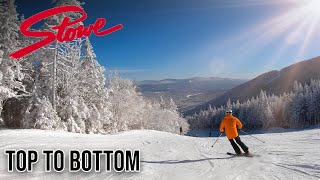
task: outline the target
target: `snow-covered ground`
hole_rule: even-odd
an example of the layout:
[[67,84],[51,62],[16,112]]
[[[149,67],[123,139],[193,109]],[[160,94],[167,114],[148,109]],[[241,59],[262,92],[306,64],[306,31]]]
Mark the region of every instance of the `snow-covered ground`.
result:
[[[222,137],[213,148],[211,146],[217,138],[202,137],[204,138],[175,135],[169,133],[154,131],[132,131],[124,132],[113,135],[91,135],[44,131],[38,130],[12,130],[0,129],[0,179],[110,179],[224,179],[228,179],[232,180],[241,179],[303,179],[320,179],[320,128],[299,131],[278,133],[256,134],[256,136],[267,142],[264,144],[258,141],[249,136],[241,136],[243,141],[248,145],[253,153],[262,156],[258,157],[233,157],[225,154],[233,150],[226,137]],[[39,151],[49,148],[56,149],[62,149],[66,152],[70,149],[141,149],[141,172],[137,173],[95,172],[83,173],[85,172],[71,173],[66,170],[61,173],[52,172],[48,173],[44,173],[44,160],[39,161],[33,173],[29,173],[7,172],[6,163],[5,149],[35,149]]]

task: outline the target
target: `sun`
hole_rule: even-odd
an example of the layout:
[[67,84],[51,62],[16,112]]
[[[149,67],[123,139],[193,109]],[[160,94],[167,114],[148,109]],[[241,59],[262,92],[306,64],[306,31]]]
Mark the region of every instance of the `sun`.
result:
[[306,6],[303,6],[304,11],[308,13],[309,12],[311,16],[313,16],[315,18],[320,18],[320,0],[307,0],[309,1],[304,1],[305,5]]

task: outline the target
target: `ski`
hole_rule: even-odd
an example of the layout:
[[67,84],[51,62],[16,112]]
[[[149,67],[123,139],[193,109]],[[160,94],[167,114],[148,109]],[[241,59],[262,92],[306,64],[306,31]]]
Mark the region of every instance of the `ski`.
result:
[[234,153],[227,152],[228,155],[235,156],[241,156],[243,155],[238,155]]
[[251,157],[258,157],[261,155],[248,154],[249,155],[246,154],[238,155],[234,153],[227,152],[228,155],[234,156],[238,156]]

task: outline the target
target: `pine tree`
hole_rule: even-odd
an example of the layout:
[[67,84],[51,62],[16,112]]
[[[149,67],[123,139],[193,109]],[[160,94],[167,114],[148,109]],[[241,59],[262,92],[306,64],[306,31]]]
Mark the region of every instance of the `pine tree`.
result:
[[[88,107],[85,101],[81,95],[81,86],[79,82],[81,74],[82,52],[83,39],[76,39],[71,42],[58,43],[56,42],[41,49],[37,53],[39,61],[36,61],[34,67],[36,75],[35,84],[34,86],[37,90],[33,92],[36,93],[35,98],[44,96],[49,99],[52,104],[53,111],[56,111],[62,122],[69,126],[69,131],[81,132],[85,132],[85,123],[88,119],[90,117]],[[76,19],[80,17],[80,13],[65,13],[49,17],[45,22],[41,29],[48,31],[53,31],[52,27],[61,23],[61,22],[66,15],[72,19]],[[60,0],[55,2],[56,6],[69,5],[75,5],[79,6],[82,4],[75,0]],[[30,106],[37,108],[34,104]],[[33,103],[38,102],[33,100]]]
[[1,47],[0,48],[4,53],[5,56],[17,50],[17,46],[19,43],[18,39],[19,35],[18,14],[16,10],[16,6],[14,5],[15,1],[13,0],[1,0],[0,3],[0,32],[0,43]]
[[81,65],[81,73],[79,77],[79,87],[81,92],[81,96],[84,100],[88,106],[91,112],[92,116],[91,118],[87,120],[86,127],[86,132],[97,132],[102,130],[104,125],[110,120],[111,116],[111,112],[109,111],[109,107],[107,101],[108,99],[106,85],[105,83],[106,79],[104,73],[104,68],[95,60],[96,56],[93,50],[93,48],[88,38],[85,39],[84,46],[84,58]]
[[172,98],[171,97],[168,103],[168,109],[174,112],[175,112],[179,109],[178,108],[176,104]]
[[[18,98],[27,94],[25,87],[22,82],[24,78],[24,74],[22,73],[22,69],[21,65],[18,60],[13,60],[9,58],[9,54],[15,51],[19,48],[20,44],[18,40],[19,36],[18,31],[19,33],[19,25],[18,14],[16,10],[15,1],[13,0],[0,0],[0,113],[1,115],[4,100],[13,97]],[[1,117],[0,119],[0,123],[2,123]]]
[[19,26],[18,13],[16,12],[16,8],[14,4],[14,0],[2,0],[0,3],[1,4],[0,9],[0,49],[2,53],[2,59],[0,62],[0,71],[2,75],[2,85],[12,90],[16,94],[22,94],[25,90],[24,86],[22,85],[22,81],[24,77],[23,73],[21,71],[22,68],[20,63],[9,58],[9,54],[13,52],[19,48],[19,42],[18,40],[19,36],[18,31],[19,33]]

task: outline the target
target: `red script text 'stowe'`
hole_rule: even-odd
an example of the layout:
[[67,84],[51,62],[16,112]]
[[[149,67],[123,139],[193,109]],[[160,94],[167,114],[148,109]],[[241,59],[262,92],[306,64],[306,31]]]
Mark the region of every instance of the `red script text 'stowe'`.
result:
[[[56,40],[60,42],[69,42],[77,38],[86,37],[90,36],[92,32],[98,36],[103,36],[115,32],[123,27],[122,23],[105,30],[101,30],[106,23],[106,18],[98,18],[94,24],[90,24],[87,28],[82,24],[76,27],[69,27],[81,22],[87,18],[86,12],[81,8],[77,6],[60,6],[43,11],[30,17],[20,24],[20,29],[21,33],[26,36],[31,37],[39,38],[43,38],[43,39],[35,43],[21,49],[10,54],[10,57],[17,59],[21,58],[36,50],[53,42]],[[64,17],[60,25],[53,26],[51,30],[56,30],[56,34],[50,31],[32,31],[28,28],[40,21],[45,19],[51,16],[69,12],[78,12],[83,15],[78,19],[72,20],[68,17]]]

